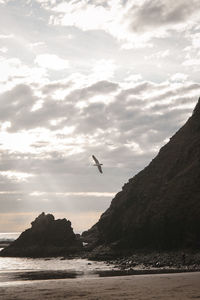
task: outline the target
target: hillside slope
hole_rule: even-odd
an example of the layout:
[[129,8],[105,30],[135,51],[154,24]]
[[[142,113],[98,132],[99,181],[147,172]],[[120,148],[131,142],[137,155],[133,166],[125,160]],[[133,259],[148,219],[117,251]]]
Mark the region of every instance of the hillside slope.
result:
[[159,152],[149,165],[130,180],[115,197],[112,201],[110,206],[102,215],[99,221],[88,231],[83,233],[83,237],[96,245],[109,244],[121,248],[140,248],[163,249],[170,249],[188,247],[195,248],[200,247],[200,98],[192,115],[186,123],[170,140]]

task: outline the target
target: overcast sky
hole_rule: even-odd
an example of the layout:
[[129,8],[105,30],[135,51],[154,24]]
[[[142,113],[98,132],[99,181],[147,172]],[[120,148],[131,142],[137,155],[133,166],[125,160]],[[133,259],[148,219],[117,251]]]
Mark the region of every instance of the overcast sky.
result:
[[[160,148],[185,122],[190,115],[200,95],[199,71],[200,67],[200,0],[194,0],[60,0],[0,0],[0,232],[23,231],[37,215],[43,211],[54,214],[56,218],[65,217],[71,220],[75,232],[86,230],[96,222],[103,211],[108,208],[113,197],[132,176],[149,164]],[[103,175],[93,166],[92,153],[103,163]]]

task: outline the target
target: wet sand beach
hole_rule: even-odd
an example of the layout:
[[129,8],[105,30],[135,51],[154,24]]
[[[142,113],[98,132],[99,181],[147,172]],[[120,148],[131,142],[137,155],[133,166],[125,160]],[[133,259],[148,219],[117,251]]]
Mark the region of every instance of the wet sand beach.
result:
[[118,300],[135,299],[139,300],[156,299],[173,299],[177,300],[200,299],[200,272],[195,272],[193,273],[159,274],[149,275],[137,275],[113,277],[95,278],[82,278],[70,279],[48,280],[23,281],[13,282],[2,282],[0,286],[0,299],[8,300],[12,300],[55,299],[70,299],[77,300],[81,299],[98,300],[105,300],[113,299]]

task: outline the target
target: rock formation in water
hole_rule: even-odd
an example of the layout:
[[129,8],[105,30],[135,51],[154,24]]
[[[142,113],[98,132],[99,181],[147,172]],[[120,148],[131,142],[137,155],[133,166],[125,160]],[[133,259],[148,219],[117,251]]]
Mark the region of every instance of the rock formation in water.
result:
[[41,257],[56,256],[72,254],[76,253],[82,249],[82,243],[77,237],[74,233],[71,226],[71,222],[65,219],[61,219],[55,220],[53,214],[46,214],[43,212],[31,223],[32,227],[22,232],[18,239],[5,248],[0,252],[0,256]]
[[157,156],[152,160],[150,164],[130,180],[115,197],[112,201],[110,206],[102,215],[99,221],[88,231],[83,233],[82,237],[94,247],[98,245],[109,245],[116,249],[179,249],[188,248],[199,249],[200,245],[200,98],[192,115],[186,123],[170,140],[159,152]]

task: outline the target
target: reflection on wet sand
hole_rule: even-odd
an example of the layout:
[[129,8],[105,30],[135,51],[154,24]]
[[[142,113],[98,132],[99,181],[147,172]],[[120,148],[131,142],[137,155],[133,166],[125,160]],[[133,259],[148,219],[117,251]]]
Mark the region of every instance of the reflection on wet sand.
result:
[[[156,274],[168,274],[177,273],[177,269],[155,269],[143,270],[139,269],[131,270],[118,270],[120,269],[102,270],[96,269],[85,272],[87,271],[59,270],[50,270],[34,271],[30,271],[0,272],[0,286],[4,282],[25,281],[43,280],[60,279],[65,279],[86,278],[110,277],[125,276],[133,275]],[[188,271],[186,270],[181,270],[181,273]]]

